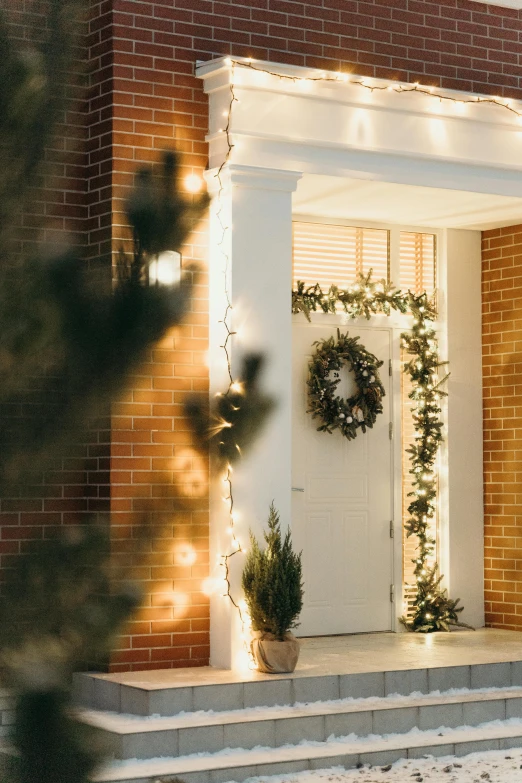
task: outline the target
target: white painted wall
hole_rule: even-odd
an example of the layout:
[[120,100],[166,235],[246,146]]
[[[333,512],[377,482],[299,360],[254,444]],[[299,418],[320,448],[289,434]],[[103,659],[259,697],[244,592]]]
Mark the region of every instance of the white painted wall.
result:
[[465,610],[461,619],[476,627],[484,626],[484,536],[482,380],[481,293],[481,234],[477,231],[449,230],[443,232],[441,253],[443,266],[441,273],[444,294],[441,313],[447,324],[447,355],[451,374],[447,386],[447,442],[446,446],[447,476],[442,475],[441,560],[451,598],[460,598]]

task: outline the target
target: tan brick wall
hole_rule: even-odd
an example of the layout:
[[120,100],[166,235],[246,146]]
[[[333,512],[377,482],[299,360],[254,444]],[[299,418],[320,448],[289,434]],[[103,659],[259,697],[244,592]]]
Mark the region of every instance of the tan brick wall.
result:
[[484,391],[484,471],[485,493],[485,593],[486,623],[491,627],[522,630],[522,225],[483,232],[483,369]]
[[[206,276],[201,276],[196,287],[191,309],[181,326],[175,329],[153,348],[147,361],[131,380],[130,388],[120,402],[113,406],[111,474],[111,516],[113,548],[133,569],[132,574],[144,592],[142,607],[118,641],[118,648],[112,659],[111,671],[206,665],[209,657],[209,599],[202,591],[202,584],[209,572],[208,460],[196,452],[183,410],[183,402],[187,394],[198,393],[208,395],[208,372],[206,361],[208,342],[208,285]],[[150,521],[153,526],[153,538],[145,547],[145,556],[139,542],[139,524],[151,509]],[[201,257],[197,235],[183,257]]]

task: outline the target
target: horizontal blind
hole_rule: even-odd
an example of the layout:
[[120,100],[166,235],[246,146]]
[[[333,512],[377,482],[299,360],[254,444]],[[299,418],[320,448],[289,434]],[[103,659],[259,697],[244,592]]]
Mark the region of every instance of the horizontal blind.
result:
[[435,236],[431,234],[414,232],[402,232],[400,234],[400,288],[405,291],[409,290],[416,294],[426,291],[429,295],[433,294],[436,286],[436,277]]
[[332,284],[342,288],[351,285],[359,272],[366,273],[373,269],[373,280],[388,279],[388,260],[389,252],[388,231],[384,229],[373,229],[315,223],[297,222],[293,222],[293,273],[294,285],[299,279],[309,285],[319,283],[323,289],[328,289]]

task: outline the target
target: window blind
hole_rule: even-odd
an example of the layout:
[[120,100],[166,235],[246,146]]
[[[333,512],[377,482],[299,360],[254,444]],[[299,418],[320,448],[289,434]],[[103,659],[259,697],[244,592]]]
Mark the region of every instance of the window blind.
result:
[[293,222],[293,272],[294,286],[298,279],[310,285],[318,282],[325,291],[333,284],[342,288],[351,285],[359,272],[366,273],[373,268],[373,280],[388,279],[389,271],[389,243],[387,230],[302,222]]
[[410,290],[417,295],[426,290],[429,295],[433,294],[436,284],[435,236],[430,234],[413,232],[400,232],[400,282],[396,284],[404,291]]

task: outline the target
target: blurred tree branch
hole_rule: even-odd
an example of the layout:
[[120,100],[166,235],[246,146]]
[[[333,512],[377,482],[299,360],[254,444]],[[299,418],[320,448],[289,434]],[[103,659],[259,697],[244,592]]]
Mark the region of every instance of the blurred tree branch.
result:
[[[0,410],[27,399],[39,401],[37,417],[0,417],[0,485],[4,498],[13,486],[30,486],[32,477],[83,437],[91,422],[125,387],[128,377],[154,343],[181,320],[190,298],[192,273],[178,286],[148,286],[148,265],[163,250],[179,250],[208,205],[208,195],[185,196],[179,182],[180,161],[174,152],[165,152],[160,165],[137,171],[135,187],[126,208],[133,239],[133,252],[120,251],[113,289],[94,286],[75,246],[42,246],[28,257],[10,253],[12,235],[19,216],[26,208],[35,184],[45,174],[45,150],[52,143],[56,120],[66,105],[66,76],[77,57],[77,29],[85,4],[82,0],[48,0],[47,28],[32,31],[24,49],[10,39],[7,12],[0,11],[0,325]],[[4,680],[17,696],[16,721],[11,739],[16,750],[0,768],[0,776],[12,783],[84,783],[103,757],[89,727],[78,721],[71,709],[71,676],[88,662],[100,664],[108,658],[113,640],[140,600],[124,568],[116,568],[110,549],[109,521],[103,523],[68,527],[51,540],[36,544],[16,561],[0,596],[0,663]],[[261,392],[258,382],[260,358],[246,359],[241,405],[230,393],[212,407],[190,404],[197,436],[204,451],[212,421],[225,415],[232,418],[239,443],[249,445],[273,404]],[[220,444],[222,458],[229,458],[233,443]],[[140,519],[138,528],[145,529],[147,520]]]

